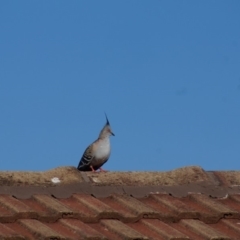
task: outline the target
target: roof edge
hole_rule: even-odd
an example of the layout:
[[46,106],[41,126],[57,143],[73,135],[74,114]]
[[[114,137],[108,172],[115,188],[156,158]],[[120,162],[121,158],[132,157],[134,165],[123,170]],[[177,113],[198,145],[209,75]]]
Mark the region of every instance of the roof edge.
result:
[[39,186],[0,186],[0,194],[11,195],[19,199],[29,199],[34,195],[43,194],[52,196],[56,198],[68,198],[75,194],[86,194],[91,195],[97,198],[107,197],[113,194],[134,196],[132,197],[141,198],[146,197],[151,194],[167,194],[176,197],[185,197],[190,194],[203,194],[209,196],[213,198],[223,198],[231,194],[240,194],[240,186],[234,186],[230,187],[226,186],[220,186],[213,184],[209,184],[207,181],[199,183],[192,183],[183,185],[167,186],[125,186],[95,186],[89,183],[69,184],[54,186],[55,187],[49,186],[45,187]]

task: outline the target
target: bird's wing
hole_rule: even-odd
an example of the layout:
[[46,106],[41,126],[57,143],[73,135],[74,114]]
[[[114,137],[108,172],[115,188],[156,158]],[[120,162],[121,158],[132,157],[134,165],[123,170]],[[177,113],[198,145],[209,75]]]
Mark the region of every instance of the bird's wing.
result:
[[94,143],[90,145],[89,145],[84,152],[82,157],[79,163],[78,168],[80,170],[86,166],[89,166],[90,165],[92,160],[94,157],[94,151],[95,153],[94,149],[95,149]]

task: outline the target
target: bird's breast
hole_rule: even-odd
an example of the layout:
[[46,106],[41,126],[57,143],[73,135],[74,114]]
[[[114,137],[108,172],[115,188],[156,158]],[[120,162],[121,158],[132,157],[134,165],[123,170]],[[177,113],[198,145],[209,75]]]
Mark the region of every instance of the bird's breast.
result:
[[96,149],[95,158],[99,159],[100,158],[108,158],[110,154],[110,143],[109,139],[104,140],[106,139],[102,140],[103,141],[99,142],[99,146],[97,150]]

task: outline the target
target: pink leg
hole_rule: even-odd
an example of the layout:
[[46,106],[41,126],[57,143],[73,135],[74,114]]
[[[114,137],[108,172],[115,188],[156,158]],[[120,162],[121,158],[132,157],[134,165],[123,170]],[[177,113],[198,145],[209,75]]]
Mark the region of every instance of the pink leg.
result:
[[92,166],[89,167],[91,168],[92,172],[96,172]]

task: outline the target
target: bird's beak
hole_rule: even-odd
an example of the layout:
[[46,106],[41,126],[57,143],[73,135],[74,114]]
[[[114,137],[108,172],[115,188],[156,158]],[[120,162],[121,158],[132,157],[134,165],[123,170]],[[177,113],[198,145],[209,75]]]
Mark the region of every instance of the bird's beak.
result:
[[112,136],[116,136],[115,135],[112,131],[111,134]]

